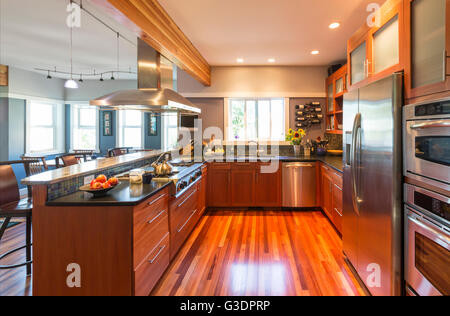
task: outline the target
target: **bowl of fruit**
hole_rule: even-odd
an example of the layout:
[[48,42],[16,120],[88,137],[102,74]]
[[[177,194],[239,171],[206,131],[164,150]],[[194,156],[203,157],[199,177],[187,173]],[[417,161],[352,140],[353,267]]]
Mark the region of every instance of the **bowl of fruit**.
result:
[[90,184],[80,187],[79,190],[81,191],[90,193],[94,195],[94,198],[98,197],[102,197],[104,196],[110,191],[119,185],[119,182],[117,178],[113,177],[109,179],[104,175],[99,175],[96,179],[92,180]]

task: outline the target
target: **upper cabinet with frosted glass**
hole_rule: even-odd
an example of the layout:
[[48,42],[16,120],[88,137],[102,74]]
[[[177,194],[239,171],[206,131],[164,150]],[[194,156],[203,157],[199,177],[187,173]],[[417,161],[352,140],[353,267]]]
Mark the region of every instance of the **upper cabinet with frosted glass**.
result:
[[406,30],[405,45],[407,47],[405,73],[406,94],[407,102],[411,102],[418,101],[425,98],[442,98],[450,95],[450,0],[405,0],[404,10]]
[[402,40],[404,36],[404,0],[387,0],[376,13],[374,12],[369,17],[370,11],[366,22],[348,41],[348,85],[350,90],[364,85],[370,82],[375,81],[387,75],[404,69],[404,46]]

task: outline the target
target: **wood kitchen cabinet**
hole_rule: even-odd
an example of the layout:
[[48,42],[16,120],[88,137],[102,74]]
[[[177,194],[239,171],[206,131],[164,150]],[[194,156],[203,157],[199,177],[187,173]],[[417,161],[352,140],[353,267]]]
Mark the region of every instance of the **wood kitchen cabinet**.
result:
[[260,167],[269,165],[266,163],[248,162],[244,163],[235,162],[237,163],[210,163],[208,170],[208,190],[207,205],[214,208],[221,207],[281,207],[281,171],[279,164],[278,169],[275,173],[263,173]]
[[416,98],[429,96],[435,99],[450,95],[450,4],[450,0],[405,0],[404,10],[406,30],[405,44],[408,49],[406,55],[405,80],[406,88],[406,97],[409,102],[414,102]]
[[405,59],[404,30],[404,0],[388,0],[381,6],[376,18],[372,22],[378,21],[380,24],[366,22],[348,41],[347,50],[349,90],[363,86],[369,83],[380,79],[392,73],[400,71],[404,69]]
[[341,234],[342,229],[343,189],[343,181],[341,173],[321,163],[321,204],[322,208],[327,216],[336,228]]
[[261,168],[268,167],[270,163],[258,163],[255,170],[256,174],[255,195],[256,206],[263,207],[280,207],[282,204],[281,198],[282,194],[282,177],[281,166],[279,163],[277,172],[273,173],[268,173],[262,172]]
[[170,218],[170,259],[173,259],[194,228],[201,216],[201,213],[199,209],[199,185],[194,185],[179,197],[171,201],[169,206]]
[[321,194],[322,208],[328,217],[331,219],[333,218],[332,207],[332,179],[330,175],[329,168],[323,165],[322,164],[321,171],[322,169],[321,180]]
[[327,101],[326,124],[326,132],[333,134],[342,134],[343,118],[343,97],[345,92],[347,92],[347,65],[344,65],[333,74],[327,78],[326,83]]
[[208,165],[208,174],[207,185],[208,189],[207,200],[207,205],[210,207],[227,207],[231,206],[231,163],[221,163],[215,162]]
[[231,207],[250,207],[255,205],[255,193],[256,171],[256,163],[233,163],[231,170]]
[[208,172],[207,165],[204,165],[201,170],[202,172],[202,177],[200,183],[198,184],[199,192],[199,200],[198,198],[200,216],[202,216],[204,213],[207,207],[207,182]]

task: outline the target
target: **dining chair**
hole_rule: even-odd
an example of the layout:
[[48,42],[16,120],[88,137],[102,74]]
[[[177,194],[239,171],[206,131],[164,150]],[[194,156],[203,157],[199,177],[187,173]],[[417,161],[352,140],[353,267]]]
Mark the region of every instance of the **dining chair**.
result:
[[12,254],[22,249],[26,248],[26,261],[21,263],[5,265],[0,265],[0,270],[12,269],[26,266],[27,275],[31,274],[32,259],[31,250],[32,244],[31,240],[32,218],[32,211],[33,207],[31,190],[29,190],[27,198],[21,198],[18,184],[12,165],[20,164],[24,165],[27,176],[31,176],[29,165],[40,162],[38,160],[21,160],[15,161],[0,162],[0,192],[3,192],[0,196],[0,218],[5,218],[0,228],[0,242],[12,219],[19,218],[26,218],[26,241],[25,245],[11,250],[3,254],[0,254],[0,261]]

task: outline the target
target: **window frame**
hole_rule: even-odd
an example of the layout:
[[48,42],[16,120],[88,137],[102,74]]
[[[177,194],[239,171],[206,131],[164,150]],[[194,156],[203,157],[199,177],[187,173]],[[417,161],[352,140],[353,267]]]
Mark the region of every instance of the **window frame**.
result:
[[[162,133],[161,146],[164,151],[166,151],[174,149],[175,148],[170,148],[168,144],[166,144],[168,140],[168,128],[173,128],[176,126],[167,126],[166,117],[170,116],[168,115],[161,114],[161,125]],[[180,121],[180,116],[178,113],[174,112],[172,113],[177,116],[177,124],[176,129],[177,127],[177,134],[179,137]]]
[[[70,151],[74,151],[76,149],[82,149],[80,148],[74,148],[74,132],[75,128],[92,128],[90,127],[84,127],[80,125],[80,109],[86,108],[89,109],[95,109],[96,115],[95,121],[96,123],[94,127],[96,134],[96,143],[95,148],[90,148],[95,150],[97,153],[100,152],[100,135],[99,112],[99,108],[91,106],[86,102],[78,102],[70,104],[70,115],[71,113],[70,122],[71,126],[70,131]],[[74,112],[78,110],[78,121],[76,125],[74,119]]]
[[[125,125],[121,126],[122,117],[123,113],[126,113],[126,111],[135,111],[140,112],[141,116],[141,122],[140,126],[141,132],[141,143],[140,148],[145,148],[145,117],[144,112],[137,110],[118,110],[117,112],[116,127],[117,131],[116,136],[116,146],[119,147],[132,147],[130,146],[126,146],[126,145],[122,143],[122,139],[124,136],[123,130],[126,128],[137,128],[137,124],[136,126],[131,126]],[[124,121],[126,121],[126,117],[125,116]]]
[[[45,156],[55,154],[60,154],[65,152],[65,108],[64,102],[56,100],[33,98],[25,98],[26,108],[25,133],[25,149],[26,155],[37,155],[37,154]],[[41,126],[39,125],[31,126],[31,107],[33,103],[48,105],[52,106],[53,114],[53,121],[51,126],[53,129],[53,148],[46,149],[38,151],[31,151],[31,131],[33,128],[37,128],[41,127],[50,128],[50,127],[45,125]]]
[[[233,97],[231,98],[226,98],[225,100],[224,115],[225,141],[230,142],[242,143],[246,143],[256,141],[259,143],[281,143],[285,142],[284,138],[280,138],[279,140],[272,140],[272,118],[270,121],[270,139],[260,139],[258,133],[259,135],[259,115],[258,113],[259,109],[258,105],[260,101],[269,101],[272,108],[272,101],[277,100],[282,101],[284,106],[283,110],[284,118],[284,134],[289,128],[289,98],[279,97]],[[255,101],[256,107],[256,127],[257,139],[250,139],[246,138],[237,140],[231,136],[231,132],[232,124],[231,120],[232,116],[231,112],[232,108],[232,101],[245,101],[244,123],[245,121],[245,132],[247,135],[247,101]]]

